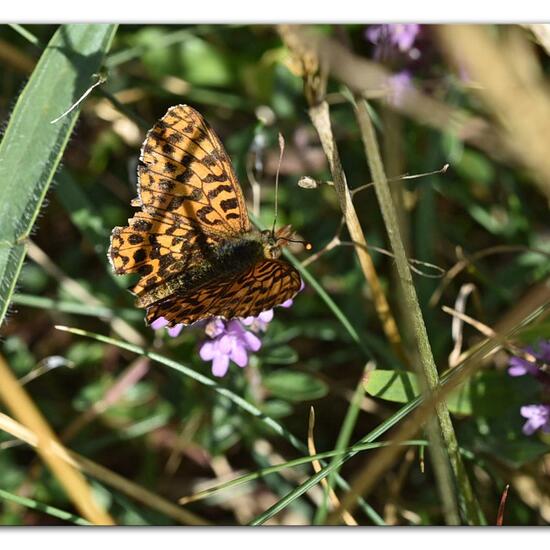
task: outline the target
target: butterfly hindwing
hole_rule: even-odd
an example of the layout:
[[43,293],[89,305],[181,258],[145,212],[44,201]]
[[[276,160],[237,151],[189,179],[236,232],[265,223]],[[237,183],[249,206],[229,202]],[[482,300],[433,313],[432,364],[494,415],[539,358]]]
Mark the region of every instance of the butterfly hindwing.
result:
[[216,316],[226,318],[256,316],[263,311],[270,309],[295,296],[301,285],[301,279],[297,270],[285,261],[264,259],[242,272],[225,278],[221,277],[204,284],[190,292],[183,295],[175,295],[147,309],[147,319],[149,323],[162,316],[173,326],[180,323],[191,324],[200,320]]

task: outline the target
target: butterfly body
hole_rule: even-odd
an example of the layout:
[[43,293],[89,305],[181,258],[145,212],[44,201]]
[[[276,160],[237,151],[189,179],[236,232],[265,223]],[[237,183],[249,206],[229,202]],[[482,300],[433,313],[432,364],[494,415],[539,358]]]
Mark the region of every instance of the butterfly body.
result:
[[263,257],[264,246],[260,238],[261,234],[250,232],[223,242],[216,247],[209,250],[203,263],[182,271],[167,279],[161,283],[139,294],[136,301],[137,307],[146,307],[172,295],[178,294],[183,295],[205,283],[212,281],[221,276],[230,276],[252,267],[256,263]]
[[171,327],[179,323],[188,324],[215,316],[227,318],[256,315],[293,297],[302,284],[298,272],[288,263],[279,259],[284,242],[292,233],[289,225],[277,231],[258,231],[251,226],[241,190],[230,161],[219,139],[197,111],[186,105],[179,105],[169,109],[165,116],[150,130],[142,147],[138,172],[138,198],[131,204],[142,208],[129,222],[129,226],[115,228],[112,233],[109,258],[116,273],[138,273],[141,277],[132,290],[137,297],[136,306],[148,308],[146,318],[149,323],[163,316]]

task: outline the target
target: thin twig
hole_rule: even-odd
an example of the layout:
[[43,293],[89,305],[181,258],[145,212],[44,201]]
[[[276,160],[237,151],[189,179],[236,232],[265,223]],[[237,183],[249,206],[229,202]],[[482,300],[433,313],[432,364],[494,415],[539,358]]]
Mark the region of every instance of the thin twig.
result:
[[312,122],[318,133],[330,166],[335,188],[346,223],[348,230],[353,241],[360,244],[355,250],[365,278],[370,286],[376,311],[381,321],[384,332],[397,355],[406,364],[410,363],[403,348],[398,328],[383,290],[372,259],[367,250],[368,246],[355,209],[340,160],[339,155],[332,131],[328,105],[325,101],[317,105],[310,107],[309,112]]
[[[514,355],[523,359],[535,366],[539,366],[539,362],[536,356],[510,342],[500,335],[490,327],[467,315],[460,311],[458,311],[447,306],[442,306],[442,311],[451,315],[455,318],[460,320],[472,326],[487,338],[499,339],[502,343],[498,350],[501,347],[507,350]],[[462,362],[469,352],[465,352],[456,359],[457,362]]]
[[507,484],[502,494],[499,505],[497,516],[496,525],[498,526],[503,526],[504,511],[510,485],[508,484]]
[[496,254],[520,252],[530,252],[542,255],[550,259],[550,253],[544,250],[523,245],[498,245],[486,248],[470,254],[466,257],[459,257],[459,261],[449,269],[438,287],[431,296],[429,303],[431,307],[435,306],[440,299],[444,291],[451,281],[459,275],[463,270],[472,265],[477,260],[492,255]]
[[[449,366],[452,367],[459,363],[458,358],[460,357],[463,343],[463,320],[457,316],[454,316],[452,321],[451,332],[452,338],[455,344],[449,356]],[[468,296],[477,290],[474,284],[469,283],[462,286],[455,302],[455,309],[463,313],[465,310]]]
[[106,77],[100,74],[97,81],[87,89],[77,101],[68,109],[66,111],[50,122],[50,124],[54,124],[63,118],[71,112],[80,105],[93,90],[98,86],[106,82]]

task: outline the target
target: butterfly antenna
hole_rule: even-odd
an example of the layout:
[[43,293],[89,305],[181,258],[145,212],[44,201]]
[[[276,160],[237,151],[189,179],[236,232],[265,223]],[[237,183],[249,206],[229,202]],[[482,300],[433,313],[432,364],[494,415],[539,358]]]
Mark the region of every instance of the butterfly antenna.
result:
[[278,191],[279,175],[284,151],[285,143],[284,139],[281,133],[279,133],[278,136],[280,152],[279,160],[276,174],[275,185],[275,207],[274,220],[272,228],[272,234],[274,237],[278,213]]

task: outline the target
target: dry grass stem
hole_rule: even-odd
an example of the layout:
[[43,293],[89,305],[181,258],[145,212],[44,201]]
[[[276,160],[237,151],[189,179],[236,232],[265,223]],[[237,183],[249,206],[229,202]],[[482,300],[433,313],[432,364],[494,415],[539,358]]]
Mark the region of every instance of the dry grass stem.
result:
[[[53,443],[50,451],[67,464],[93,477],[141,503],[160,512],[184,525],[209,525],[207,521],[192,513],[185,510],[152,492],[104,467],[68,449],[57,443]],[[5,414],[0,413],[0,429],[31,446],[36,448],[38,444],[38,438],[34,433]]]
[[[310,412],[308,424],[308,437],[307,439],[309,455],[315,455],[317,452],[314,439],[315,411],[313,407],[310,407]],[[328,490],[329,498],[333,507],[337,509],[340,505],[340,502],[334,490],[330,487],[326,478],[322,478],[321,484],[325,490]],[[344,510],[342,514],[342,519],[346,525],[359,525],[350,513]],[[318,460],[312,460],[312,466],[316,474],[323,468]]]
[[114,521],[108,513],[100,507],[93,497],[91,489],[82,473],[70,463],[60,457],[60,453],[66,456],[66,451],[31,399],[13,375],[4,358],[0,356],[0,396],[8,408],[34,436],[35,446],[38,453],[57,479],[83,517],[92,523],[98,525],[114,525]]

